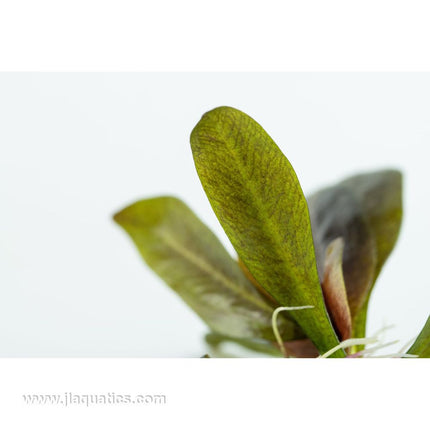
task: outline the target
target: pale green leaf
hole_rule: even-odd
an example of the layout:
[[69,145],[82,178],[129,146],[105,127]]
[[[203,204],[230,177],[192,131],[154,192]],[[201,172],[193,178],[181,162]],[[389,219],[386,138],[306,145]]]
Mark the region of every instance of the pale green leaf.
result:
[[[287,159],[261,126],[243,112],[227,107],[220,107],[205,114],[191,133],[191,145],[197,172],[214,211],[242,261],[259,284],[282,306],[300,306],[311,305],[315,308],[291,312],[291,315],[321,352],[325,352],[339,343],[327,313],[318,276],[307,204],[295,172]],[[345,352],[339,351],[336,356],[343,357]]]
[[[214,235],[182,201],[172,197],[159,197],[139,201],[127,207],[114,216],[115,221],[125,229],[132,239],[146,262],[208,325],[213,331],[232,337],[274,339],[270,320],[273,310],[264,300]],[[280,327],[286,340],[303,337],[303,333],[293,323],[283,319]],[[164,316],[164,309],[160,308],[160,319]]]
[[274,342],[270,342],[266,340],[250,339],[243,339],[233,338],[215,333],[208,333],[205,337],[205,341],[216,351],[218,356],[223,354],[220,346],[225,343],[231,342],[241,346],[254,352],[261,353],[277,357],[283,357],[283,356],[280,350]]

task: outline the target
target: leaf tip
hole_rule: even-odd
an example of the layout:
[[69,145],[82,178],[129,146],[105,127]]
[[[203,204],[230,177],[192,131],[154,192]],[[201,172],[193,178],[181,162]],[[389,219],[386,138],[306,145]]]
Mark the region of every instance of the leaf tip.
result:
[[237,109],[229,106],[220,106],[215,108],[204,113],[196,125],[193,129],[191,133],[190,138],[191,145],[193,149],[200,143],[202,137],[207,134],[208,128],[210,128],[213,130],[218,129],[226,124],[226,120],[230,119],[230,122],[235,120],[235,118],[238,114],[242,115],[246,115]]
[[128,208],[125,208],[121,210],[112,215],[112,218],[115,223],[121,226],[123,226],[127,218],[126,213],[126,209]]
[[116,223],[125,229],[132,226],[139,227],[151,226],[157,224],[169,211],[172,205],[179,206],[183,204],[178,198],[171,196],[159,196],[151,198],[137,201],[127,206],[113,215],[112,218]]

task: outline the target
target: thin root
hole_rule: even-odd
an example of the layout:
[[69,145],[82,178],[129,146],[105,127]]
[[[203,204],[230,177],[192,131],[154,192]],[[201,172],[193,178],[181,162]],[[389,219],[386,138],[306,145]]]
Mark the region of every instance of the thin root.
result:
[[359,356],[367,356],[372,353],[386,347],[390,346],[399,342],[400,341],[396,340],[394,341],[393,341],[382,344],[377,345],[371,348],[365,349],[361,351],[360,351],[357,353],[361,355]]
[[327,358],[331,356],[332,354],[341,349],[356,345],[364,345],[373,343],[377,343],[378,339],[373,337],[371,338],[354,338],[348,339],[343,341],[333,348],[316,358]]
[[307,305],[306,306],[286,307],[279,307],[275,309],[272,315],[272,328],[277,342],[283,355],[286,357],[288,356],[287,351],[286,353],[285,347],[279,332],[277,325],[277,318],[278,314],[282,311],[291,311],[314,308],[313,307],[315,306]]

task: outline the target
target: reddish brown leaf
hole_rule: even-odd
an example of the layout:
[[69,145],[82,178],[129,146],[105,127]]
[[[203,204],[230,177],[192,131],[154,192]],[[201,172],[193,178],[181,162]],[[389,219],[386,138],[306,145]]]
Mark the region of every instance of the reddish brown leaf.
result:
[[343,274],[342,263],[342,258],[344,246],[344,242],[342,238],[337,238],[330,243],[326,249],[324,265],[324,274],[322,284],[323,293],[327,308],[332,321],[341,339],[345,340],[350,338],[352,330],[351,316]]

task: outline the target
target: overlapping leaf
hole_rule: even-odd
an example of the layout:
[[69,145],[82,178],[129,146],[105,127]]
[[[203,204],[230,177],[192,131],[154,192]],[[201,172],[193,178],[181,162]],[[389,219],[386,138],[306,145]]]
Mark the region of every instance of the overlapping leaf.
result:
[[374,239],[361,205],[347,188],[339,185],[322,190],[308,198],[317,262],[321,280],[324,275],[324,262],[327,248],[332,241],[341,237],[345,244],[343,252],[343,273],[351,315],[353,319],[364,304],[368,293],[373,285],[376,261],[376,253]]
[[284,348],[288,356],[291,356],[297,358],[315,358],[320,355],[317,349],[313,343],[308,339],[300,339],[298,340],[294,340],[288,341],[284,343]]
[[352,324],[346,289],[344,281],[342,265],[342,258],[344,246],[344,242],[342,238],[338,238],[329,244],[326,250],[323,279],[322,284],[323,293],[330,317],[342,341],[351,338],[352,328]]
[[341,184],[349,189],[361,204],[365,215],[373,233],[377,251],[377,260],[375,278],[380,272],[383,265],[392,251],[398,238],[402,219],[402,173],[396,170],[384,170],[365,174],[360,174],[344,180]]
[[430,318],[429,316],[424,327],[417,338],[414,343],[408,351],[408,354],[418,355],[419,358],[430,358]]
[[210,347],[217,350],[217,356],[225,354],[219,348],[222,344],[232,342],[235,344],[254,352],[261,353],[277,357],[283,357],[282,353],[278,347],[275,342],[270,342],[259,339],[245,339],[233,338],[215,333],[209,333],[205,336],[205,340]]
[[364,337],[367,306],[372,288],[386,260],[394,247],[399,233],[402,216],[402,182],[401,173],[395,170],[385,170],[354,176],[334,186],[318,192],[308,199],[320,277],[324,261],[324,254],[329,242],[337,237],[343,237],[345,244],[343,267],[345,281],[354,327],[354,337]]
[[[206,113],[191,133],[191,145],[198,174],[213,209],[239,256],[257,282],[282,306],[294,306],[313,305],[314,309],[307,309],[293,312],[292,316],[321,352],[325,352],[339,343],[326,311],[318,276],[307,204],[293,168],[277,146],[260,125],[247,115],[233,108],[221,107]],[[344,356],[344,351],[338,351],[335,356]]]
[[[229,337],[273,339],[271,320],[273,308],[263,299],[214,235],[182,201],[172,197],[160,197],[136,202],[114,216],[115,221],[122,226],[131,237],[145,261],[208,325],[214,331]],[[280,329],[285,340],[303,337],[303,333],[293,323],[280,318]]]
[[[396,170],[384,170],[366,174],[356,175],[340,183],[350,189],[362,206],[367,220],[373,235],[376,247],[376,262],[374,280],[371,289],[375,283],[378,276],[384,264],[395,246],[400,230],[403,215],[402,200],[402,173]],[[356,317],[356,322],[355,335],[358,337],[364,336],[368,302],[371,290],[369,291],[364,304]]]

